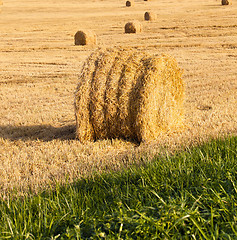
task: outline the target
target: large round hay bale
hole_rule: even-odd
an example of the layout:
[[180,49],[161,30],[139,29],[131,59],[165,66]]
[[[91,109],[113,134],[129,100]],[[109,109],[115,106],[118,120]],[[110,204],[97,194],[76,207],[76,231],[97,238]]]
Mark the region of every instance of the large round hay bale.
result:
[[78,31],[75,35],[74,37],[75,45],[92,45],[97,44],[97,39],[96,34],[92,31],[88,30],[84,30],[82,31]]
[[142,31],[142,26],[140,22],[136,20],[135,21],[129,22],[125,24],[125,33],[138,33]]
[[144,16],[144,20],[149,21],[153,21],[157,19],[157,15],[155,13],[151,12],[145,12]]
[[178,129],[182,126],[183,118],[184,85],[181,77],[182,73],[174,58],[164,55],[151,55],[128,48],[112,48],[104,50],[100,49],[91,54],[83,66],[75,96],[76,134],[77,138],[83,143],[100,139],[124,138],[139,141],[137,142],[155,140],[162,132]]
[[232,0],[222,0],[222,5],[232,5]]
[[129,0],[127,1],[126,2],[126,6],[129,7],[134,5],[134,1],[133,0]]

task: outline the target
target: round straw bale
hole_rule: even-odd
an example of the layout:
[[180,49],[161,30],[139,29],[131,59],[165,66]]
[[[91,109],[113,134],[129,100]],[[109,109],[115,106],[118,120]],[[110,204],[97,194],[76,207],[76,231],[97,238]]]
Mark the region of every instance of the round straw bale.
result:
[[146,53],[129,48],[110,48],[105,50],[100,49],[92,53],[83,66],[75,96],[76,135],[80,142],[84,143],[101,139],[123,138],[139,141],[137,142],[155,140],[162,132],[175,130],[181,128],[183,121],[183,110],[184,88],[182,77],[182,72],[178,66],[174,58],[164,55],[148,55]]
[[129,0],[127,1],[126,2],[126,6],[129,7],[134,5],[134,1],[133,0]]
[[142,28],[142,26],[140,22],[136,20],[131,22],[126,23],[125,28],[125,33],[136,33],[141,32]]
[[222,0],[222,5],[232,5],[232,0]]
[[75,34],[74,38],[75,42],[75,45],[90,45],[97,44],[97,39],[96,35],[93,31],[87,30],[82,30],[84,31],[79,31]]
[[150,21],[156,20],[157,16],[155,13],[151,12],[145,12],[144,17],[145,20]]

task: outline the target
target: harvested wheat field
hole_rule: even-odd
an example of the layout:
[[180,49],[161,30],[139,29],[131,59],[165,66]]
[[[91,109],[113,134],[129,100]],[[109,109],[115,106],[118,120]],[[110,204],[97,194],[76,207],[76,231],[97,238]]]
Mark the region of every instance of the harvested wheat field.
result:
[[[0,16],[0,133],[0,191],[2,196],[15,189],[20,194],[26,193],[28,189],[34,192],[52,185],[57,181],[63,182],[86,176],[96,172],[119,169],[139,161],[139,155],[148,160],[165,148],[171,151],[185,144],[190,145],[210,138],[228,134],[236,135],[237,131],[237,24],[237,1],[233,0],[231,5],[222,6],[221,0],[192,0],[149,1],[137,0],[132,8],[127,8],[124,1],[113,0],[63,1],[8,0],[4,2]],[[76,123],[74,107],[74,94],[78,85],[79,77],[84,61],[99,47],[104,48],[115,46],[130,47],[143,54],[165,54],[173,57],[184,71],[182,76],[185,86],[184,113],[185,118],[183,131],[170,131],[160,134],[156,140],[139,144],[121,139],[101,140],[82,145],[76,138]],[[81,29],[92,31],[97,35],[97,45],[74,46],[74,34]],[[144,30],[138,34],[124,34],[125,23],[135,20],[141,21]],[[143,20],[145,11],[155,11],[159,20],[152,22]]]

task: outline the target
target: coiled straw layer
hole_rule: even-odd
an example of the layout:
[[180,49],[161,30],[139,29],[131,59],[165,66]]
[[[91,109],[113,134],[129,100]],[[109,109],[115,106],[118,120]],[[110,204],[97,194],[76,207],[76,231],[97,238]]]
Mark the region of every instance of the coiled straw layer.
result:
[[122,138],[134,140],[139,142],[153,140],[157,138],[162,132],[176,129],[182,127],[183,117],[183,109],[184,87],[181,76],[182,72],[178,66],[174,58],[165,55],[157,56],[150,56],[145,53],[134,50],[131,48],[111,48],[104,50],[100,49],[91,54],[83,66],[75,96],[76,134],[77,138],[83,143],[100,139]]

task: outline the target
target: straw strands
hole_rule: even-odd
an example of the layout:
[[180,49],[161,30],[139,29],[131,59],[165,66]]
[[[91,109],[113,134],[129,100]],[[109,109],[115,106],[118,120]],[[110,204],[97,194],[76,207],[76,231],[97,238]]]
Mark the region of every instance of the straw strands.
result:
[[138,33],[142,31],[142,26],[140,22],[136,20],[134,20],[134,21],[126,23],[125,28],[125,33]]
[[183,109],[184,87],[181,76],[182,72],[178,66],[174,58],[165,55],[157,56],[150,56],[145,53],[134,50],[131,48],[110,48],[105,50],[100,49],[92,53],[84,64],[81,74],[79,78],[79,83],[75,95],[76,136],[83,143],[100,139],[122,138],[135,140],[139,142],[152,140],[157,138],[161,132],[178,129],[182,126],[183,118]]
[[74,37],[75,45],[92,45],[97,44],[97,39],[96,35],[93,31],[87,30],[83,30],[85,31],[78,31],[75,35]]

